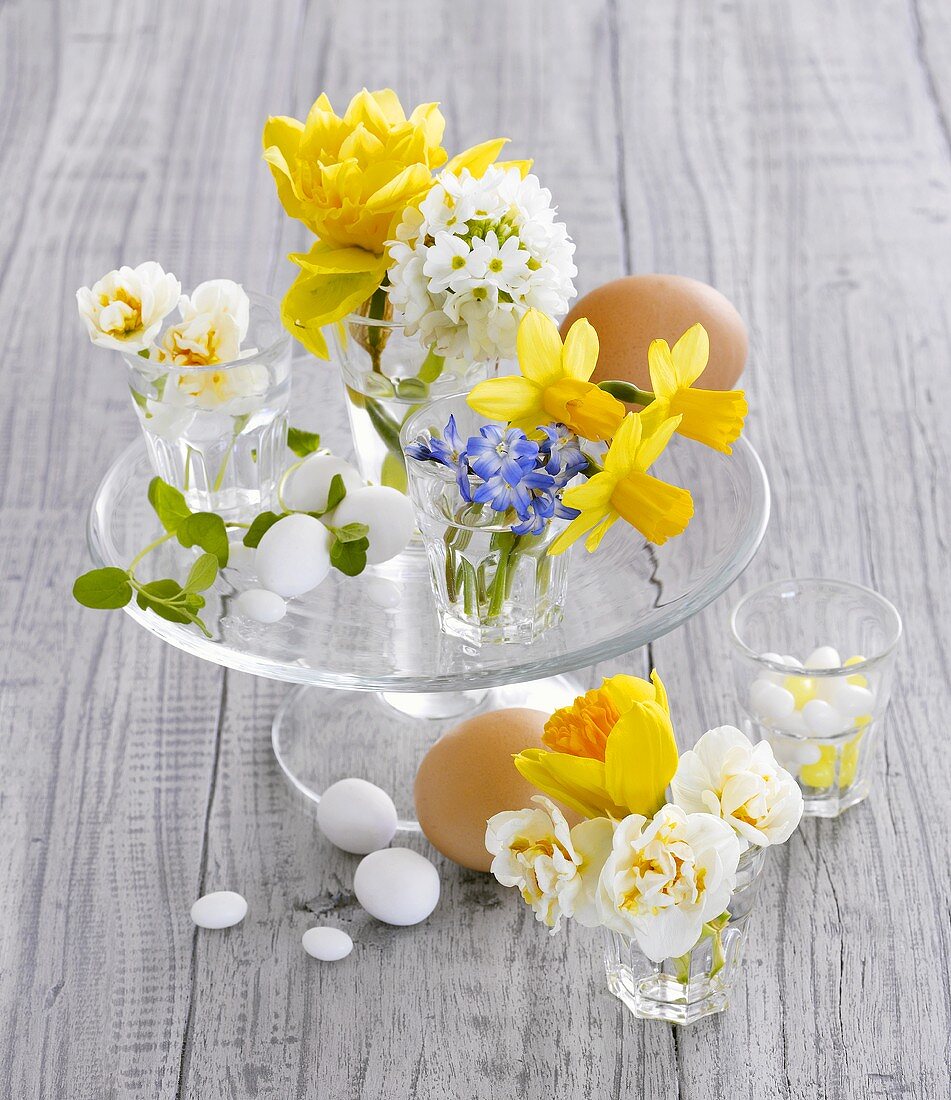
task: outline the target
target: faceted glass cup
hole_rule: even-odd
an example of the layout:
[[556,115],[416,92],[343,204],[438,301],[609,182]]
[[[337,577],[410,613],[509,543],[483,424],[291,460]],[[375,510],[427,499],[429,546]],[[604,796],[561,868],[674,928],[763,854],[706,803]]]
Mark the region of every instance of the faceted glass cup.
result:
[[333,327],[337,357],[343,378],[357,464],[365,480],[407,491],[405,461],[400,441],[400,433],[405,420],[422,405],[438,397],[468,389],[497,371],[497,361],[473,361],[461,359],[443,359],[427,352],[416,336],[406,336],[401,315],[378,320],[355,312]]
[[257,510],[273,502],[279,477],[286,466],[287,411],[291,384],[291,341],[281,323],[278,303],[267,297],[251,294],[250,323],[245,345],[256,352],[234,361],[206,366],[180,367],[129,354],[125,355],[131,394],[155,474],[183,492],[192,509],[214,511],[228,515]]
[[896,651],[903,624],[890,601],[861,585],[825,579],[775,581],[743,597],[730,616],[735,689],[746,730],[754,740],[768,739],[778,760],[797,778],[803,794],[806,816],[834,817],[863,800],[869,793],[883,735],[883,724],[892,685]]
[[[429,562],[437,611],[442,631],[475,646],[499,642],[530,643],[562,619],[567,593],[569,551],[553,557],[547,550],[567,522],[553,519],[540,535],[515,535],[490,506],[463,502],[453,473],[446,467],[431,461],[406,458],[409,488]],[[492,422],[470,409],[463,394],[438,400],[411,415],[403,425],[402,440],[405,447],[425,430],[442,433],[452,415],[462,438],[477,434],[480,427]]]
[[749,918],[756,902],[761,871],[765,865],[766,848],[750,847],[740,858],[735,889],[725,913],[708,923],[696,945],[683,956],[654,963],[641,952],[634,940],[613,931],[608,932],[608,942],[605,949],[605,964],[609,989],[636,1017],[686,1025],[726,1009],[729,1003],[729,994],[741,967]]

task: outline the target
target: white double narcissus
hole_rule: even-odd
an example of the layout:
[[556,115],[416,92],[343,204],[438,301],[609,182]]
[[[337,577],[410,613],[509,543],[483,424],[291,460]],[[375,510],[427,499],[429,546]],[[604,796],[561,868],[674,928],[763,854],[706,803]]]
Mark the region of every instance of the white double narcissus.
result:
[[540,808],[500,812],[487,822],[486,847],[494,857],[490,870],[504,887],[518,887],[523,900],[536,912],[536,918],[556,933],[563,917],[572,917],[587,928],[600,924],[596,902],[597,884],[602,865],[611,848],[613,825],[607,818],[593,818],[571,828],[555,804],[543,796],[535,796],[532,801]]
[[735,831],[744,852],[750,845],[762,847],[785,842],[799,824],[803,810],[802,794],[794,778],[777,763],[771,747],[765,739],[754,746],[742,731],[732,726],[722,726],[709,731],[700,738],[693,749],[682,754],[670,787],[674,804],[688,813],[705,812],[721,818]]
[[148,349],[158,335],[163,321],[178,303],[181,291],[180,283],[173,274],[165,272],[159,263],[150,261],[133,268],[124,266],[105,275],[90,288],[82,287],[76,293],[78,309],[91,340],[95,345],[134,354]]
[[739,839],[725,822],[707,813],[688,814],[678,807],[667,804],[650,819],[634,813],[617,824],[611,851],[602,869],[598,889],[598,907],[603,925],[634,939],[644,954],[654,962],[680,957],[697,945],[705,923],[721,915],[726,909],[735,885],[740,851]]

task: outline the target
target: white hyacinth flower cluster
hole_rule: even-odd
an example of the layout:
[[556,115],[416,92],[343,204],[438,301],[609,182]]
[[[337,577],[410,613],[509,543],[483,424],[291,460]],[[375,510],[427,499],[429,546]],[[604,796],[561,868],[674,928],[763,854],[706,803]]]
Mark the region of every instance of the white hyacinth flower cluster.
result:
[[523,178],[517,168],[490,167],[479,179],[466,170],[441,173],[420,206],[407,208],[389,249],[393,264],[389,271],[391,303],[403,313],[406,334],[417,335],[424,346],[447,358],[502,359],[515,357],[517,324],[528,309],[535,308],[552,317],[563,316],[576,292],[572,281],[577,272],[573,259],[574,247],[563,222],[556,221],[550,193],[533,174]]

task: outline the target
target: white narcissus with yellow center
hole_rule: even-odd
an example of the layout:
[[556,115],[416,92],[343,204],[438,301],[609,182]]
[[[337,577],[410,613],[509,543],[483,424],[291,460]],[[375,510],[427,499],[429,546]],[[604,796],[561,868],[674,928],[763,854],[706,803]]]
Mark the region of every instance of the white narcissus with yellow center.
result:
[[539,808],[500,812],[487,821],[486,847],[494,857],[490,870],[504,887],[518,887],[524,901],[534,910],[538,920],[556,933],[563,917],[571,917],[588,928],[600,924],[596,900],[597,885],[602,866],[611,849],[613,822],[603,817],[584,821],[571,828],[557,806],[543,795],[532,798]]
[[131,353],[146,350],[158,336],[162,323],[179,301],[181,287],[177,278],[163,269],[157,262],[149,261],[134,268],[124,266],[105,275],[91,287],[82,287],[76,293],[78,309],[91,340],[95,345]]
[[723,820],[706,813],[688,814],[678,807],[668,804],[661,808],[651,820],[634,813],[617,824],[611,849],[601,873],[597,896],[601,922],[608,928],[633,938],[646,956],[654,962],[680,957],[693,948],[701,937],[704,924],[725,912],[735,885],[741,846],[734,832]]
[[742,731],[732,726],[722,726],[709,731],[700,738],[693,749],[682,754],[671,784],[673,802],[688,813],[706,812],[721,818],[731,826],[739,838],[742,851],[751,845],[762,847],[785,842],[799,824],[803,810],[802,794],[796,780],[779,765],[768,742],[760,741],[755,747]]

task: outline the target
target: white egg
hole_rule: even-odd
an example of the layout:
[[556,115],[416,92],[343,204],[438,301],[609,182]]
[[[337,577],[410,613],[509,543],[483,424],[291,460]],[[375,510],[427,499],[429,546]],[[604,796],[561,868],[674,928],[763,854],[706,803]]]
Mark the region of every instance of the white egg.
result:
[[[759,674],[760,678],[781,685],[788,674],[772,671],[774,670],[764,668]],[[781,655],[771,652],[761,654],[761,659],[779,664],[786,663]]]
[[820,750],[814,743],[796,738],[788,738],[780,736],[773,739],[772,746],[776,757],[783,766],[795,771],[802,765],[814,763],[820,758]]
[[324,580],[330,569],[329,549],[333,538],[320,521],[308,515],[294,514],[281,519],[264,534],[258,546],[255,560],[256,570],[263,587],[284,597],[298,596],[310,591]]
[[873,692],[867,688],[851,684],[844,681],[836,680],[831,687],[828,698],[830,703],[847,718],[852,719],[873,713],[875,702],[875,697]]
[[312,957],[324,961],[338,961],[348,956],[353,948],[353,940],[347,933],[339,929],[327,926],[318,926],[306,930],[302,937],[302,945],[306,953]]
[[348,493],[364,485],[358,471],[345,460],[331,454],[314,454],[307,457],[298,467],[288,474],[281,491],[283,503],[288,510],[305,512],[314,511],[324,512],[327,508],[329,489],[334,476],[340,475]]
[[837,650],[830,646],[820,646],[814,650],[806,660],[804,666],[807,669],[812,669],[817,670],[838,668],[841,664],[840,656]]
[[798,736],[808,736],[810,732],[802,713],[803,712],[795,711],[786,717],[775,722],[776,728],[781,730],[786,733]]
[[359,778],[346,778],[333,784],[323,792],[317,808],[317,821],[322,832],[336,846],[347,852],[364,855],[386,847],[394,837],[397,826],[397,812],[391,797],[378,786]]
[[256,552],[254,548],[245,546],[242,541],[237,540],[229,543],[228,568],[245,573],[253,572]]
[[234,926],[244,919],[248,910],[248,903],[241,895],[231,891],[216,891],[203,896],[193,903],[190,913],[192,921],[199,927],[210,929],[221,929]]
[[236,597],[233,606],[235,613],[261,623],[271,624],[279,621],[286,615],[286,604],[284,599],[275,593],[264,589],[249,589]]
[[826,737],[835,735],[842,732],[849,727],[849,723],[837,709],[824,700],[818,699],[812,699],[805,704],[802,709],[802,715],[809,729],[813,734]]
[[786,665],[795,668],[802,668],[803,666],[801,662],[796,657],[789,654],[786,654],[781,657],[781,662]]
[[752,685],[750,691],[750,700],[752,708],[755,714],[764,719],[771,721],[782,719],[790,715],[795,710],[795,699],[791,692],[771,681],[764,678],[758,678]]
[[385,923],[400,926],[414,925],[426,919],[433,911],[439,901],[440,883],[437,869],[428,859],[412,850],[404,848],[388,848],[368,854],[359,864],[354,875],[354,891],[360,905],[375,918]]
[[341,527],[351,523],[365,523],[368,527],[369,547],[367,557],[368,564],[379,564],[396,556],[404,550],[412,538],[415,528],[415,518],[409,498],[394,488],[386,486],[366,486],[350,492],[336,509],[324,519],[330,527]]

